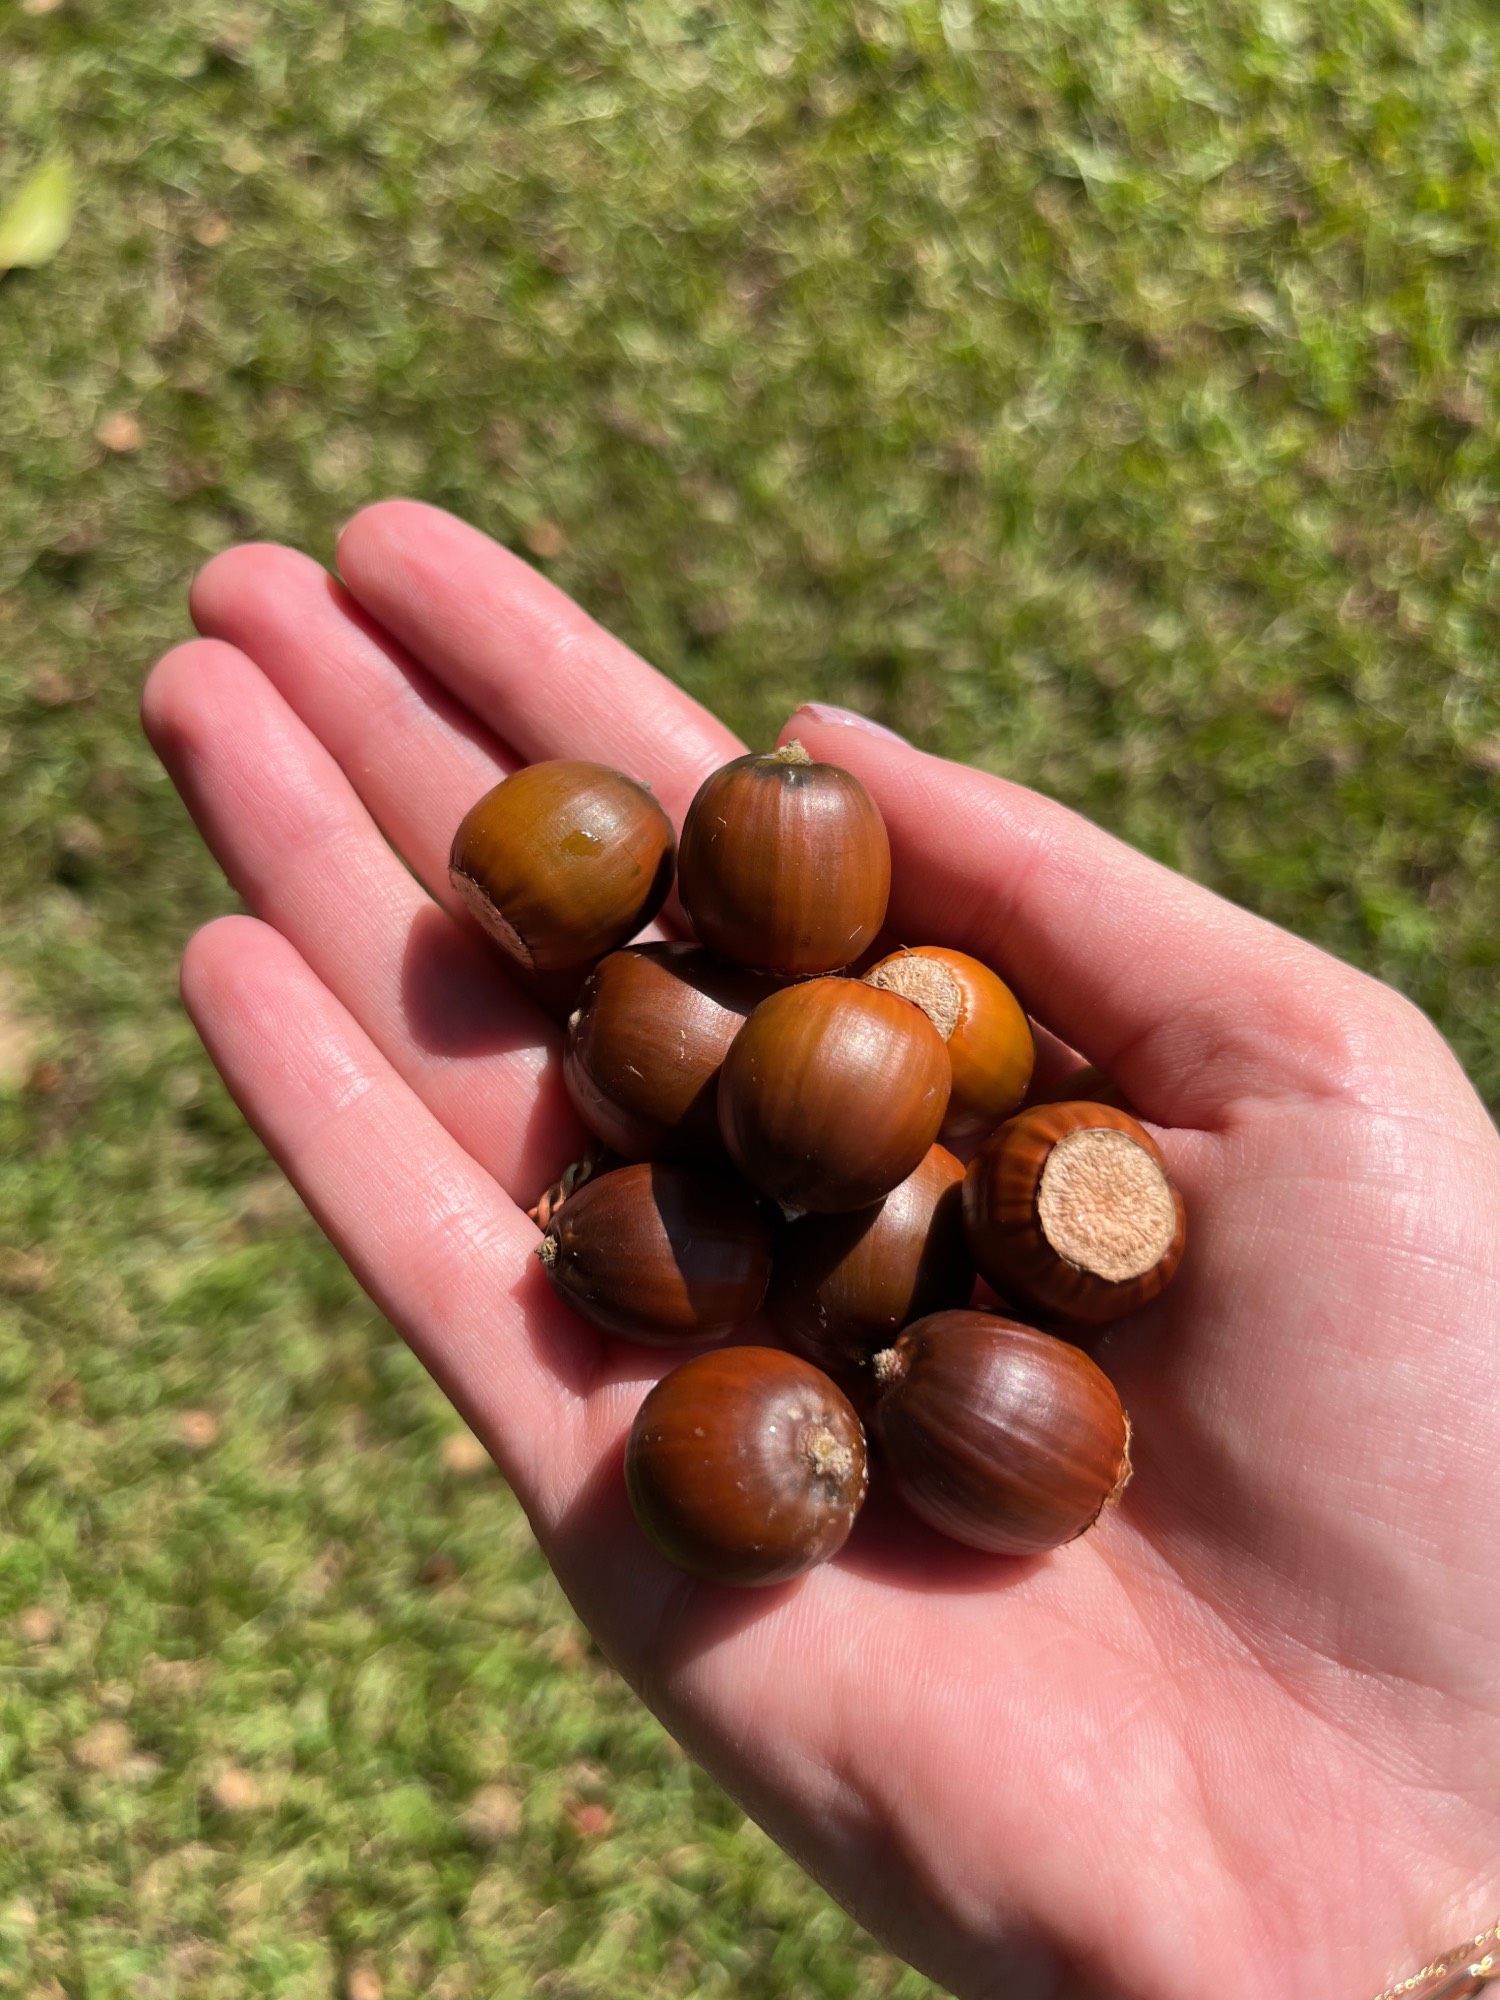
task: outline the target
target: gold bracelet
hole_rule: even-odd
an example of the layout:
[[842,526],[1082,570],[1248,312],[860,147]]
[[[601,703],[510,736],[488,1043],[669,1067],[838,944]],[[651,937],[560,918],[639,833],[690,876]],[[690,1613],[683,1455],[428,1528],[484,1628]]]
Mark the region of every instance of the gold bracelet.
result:
[[1471,1939],[1464,1940],[1412,1976],[1384,1990],[1374,2000],[1470,2000],[1492,1982],[1500,1981],[1500,1919],[1489,1928]]

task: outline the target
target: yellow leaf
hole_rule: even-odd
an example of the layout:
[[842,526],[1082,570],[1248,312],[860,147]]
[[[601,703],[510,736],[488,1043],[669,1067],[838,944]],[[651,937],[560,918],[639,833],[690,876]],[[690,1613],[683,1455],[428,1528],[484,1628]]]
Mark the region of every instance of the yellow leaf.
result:
[[75,206],[75,180],[71,162],[60,158],[41,165],[27,180],[0,214],[0,272],[13,268],[33,268],[46,264],[58,253],[72,229]]

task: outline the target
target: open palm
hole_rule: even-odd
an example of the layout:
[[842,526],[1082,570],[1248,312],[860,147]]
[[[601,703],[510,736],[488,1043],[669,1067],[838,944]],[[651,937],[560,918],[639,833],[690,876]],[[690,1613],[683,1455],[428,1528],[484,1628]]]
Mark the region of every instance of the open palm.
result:
[[199,638],[165,657],[147,686],[145,723],[211,847],[255,915],[218,921],[192,940],[183,968],[186,1003],[228,1085],[351,1266],[494,1453],[577,1609],[642,1696],[739,1801],[878,1936],[961,1994],[1068,2000],[1356,2000],[1500,1909],[1500,1142],[1441,1039],[1392,992],[1180,879],[1038,796],[804,709],[792,733],[869,784],[891,828],[894,936],[961,947],[995,965],[1060,1040],[1109,1071],[1160,1135],[1191,1213],[1190,1249],[1174,1288],[1098,1344],[1134,1421],[1136,1476],[1122,1505],[1084,1541],[1031,1564],[971,1556],[874,1501],[839,1559],[789,1587],[737,1594],[686,1580],[656,1559],[630,1521],[619,1468],[624,1431],[662,1358],[604,1343],[557,1304],[538,1271],[526,1207],[583,1143],[561,1085],[557,1025],[511,985],[448,894],[446,848],[463,810],[519,761],[579,754],[646,778],[677,823],[703,776],[742,748],[729,733],[518,560],[443,513],[397,501],[357,516],[339,547],[345,589],[293,551],[249,546],[216,559],[193,592]]

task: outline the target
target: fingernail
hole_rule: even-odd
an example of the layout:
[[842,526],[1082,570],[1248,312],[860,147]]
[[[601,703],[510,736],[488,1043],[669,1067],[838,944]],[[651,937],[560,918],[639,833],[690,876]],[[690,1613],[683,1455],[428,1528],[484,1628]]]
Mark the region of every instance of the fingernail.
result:
[[833,705],[815,702],[800,704],[797,714],[808,716],[821,723],[852,728],[896,742],[905,744],[907,740],[891,729],[861,714]]

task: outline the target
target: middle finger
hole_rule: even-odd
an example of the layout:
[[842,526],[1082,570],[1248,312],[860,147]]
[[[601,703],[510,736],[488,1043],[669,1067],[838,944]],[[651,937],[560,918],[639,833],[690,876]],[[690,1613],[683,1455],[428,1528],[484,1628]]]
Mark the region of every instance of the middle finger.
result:
[[248,655],[342,770],[386,837],[435,896],[454,909],[446,865],[453,833],[467,808],[521,762],[501,739],[399,649],[360,609],[323,567],[301,552],[270,544],[247,544],[212,559],[197,576],[190,596],[193,620],[203,637],[221,639]]

